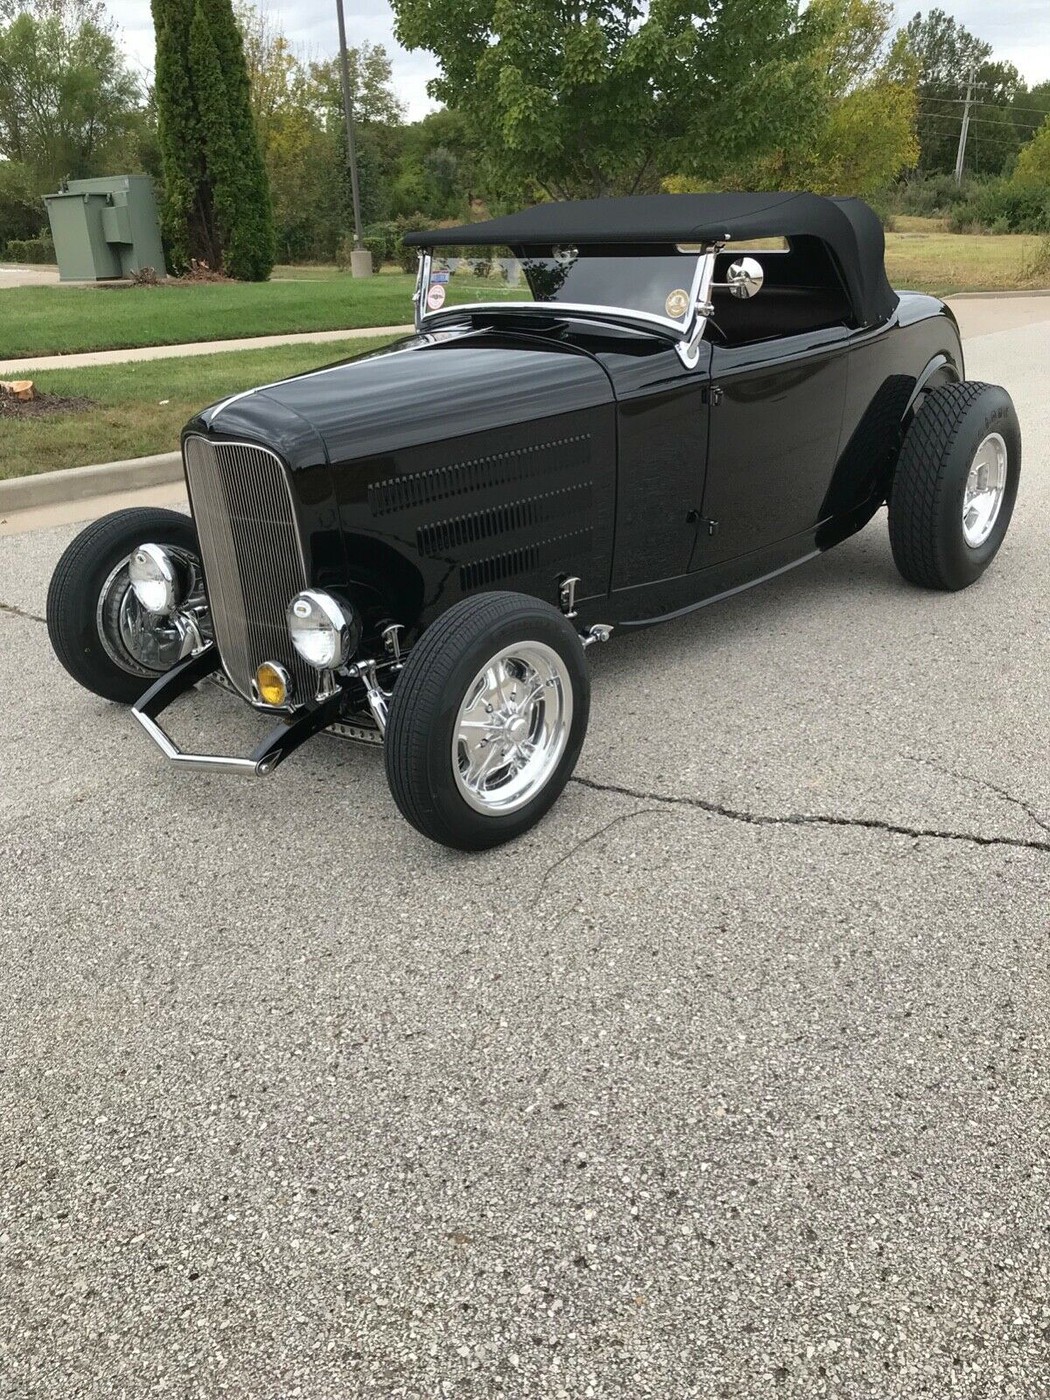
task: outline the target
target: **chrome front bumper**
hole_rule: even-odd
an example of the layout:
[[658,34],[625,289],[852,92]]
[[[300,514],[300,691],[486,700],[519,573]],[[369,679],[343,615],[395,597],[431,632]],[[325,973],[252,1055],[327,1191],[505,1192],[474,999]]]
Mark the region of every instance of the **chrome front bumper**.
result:
[[219,655],[215,644],[210,644],[201,651],[179,663],[156,682],[131,709],[134,716],[168,759],[187,768],[261,776],[269,774],[280,762],[314,734],[338,722],[343,695],[338,690],[321,700],[312,701],[281,722],[246,758],[185,753],[174,743],[157,722],[157,717],[177,698],[201,681],[222,670]]

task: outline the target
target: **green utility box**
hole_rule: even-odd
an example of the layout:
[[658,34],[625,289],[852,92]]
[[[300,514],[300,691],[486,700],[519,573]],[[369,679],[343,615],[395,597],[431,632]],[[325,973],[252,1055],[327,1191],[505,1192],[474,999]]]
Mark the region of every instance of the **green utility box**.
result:
[[68,181],[59,192],[45,196],[61,281],[91,281],[127,277],[145,267],[153,267],[159,276],[165,275],[164,258],[152,180],[143,174]]

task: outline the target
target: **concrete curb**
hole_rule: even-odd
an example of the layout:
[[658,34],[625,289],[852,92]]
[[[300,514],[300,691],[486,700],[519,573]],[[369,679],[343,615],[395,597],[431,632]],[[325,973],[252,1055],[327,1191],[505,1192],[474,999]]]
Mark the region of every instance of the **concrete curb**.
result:
[[86,499],[96,496],[174,483],[182,478],[182,461],[180,452],[175,451],[151,456],[0,480],[0,513],[22,510]]
[[949,302],[957,300],[964,300],[1012,299],[1025,298],[1050,297],[1050,289],[1041,289],[958,292],[950,295],[944,299]]

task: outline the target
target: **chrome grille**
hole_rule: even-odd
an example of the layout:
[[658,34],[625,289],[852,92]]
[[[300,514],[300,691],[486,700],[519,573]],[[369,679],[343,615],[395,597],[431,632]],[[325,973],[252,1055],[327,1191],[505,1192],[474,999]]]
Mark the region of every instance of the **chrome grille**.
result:
[[289,640],[285,614],[289,600],[308,585],[304,557],[286,470],[280,459],[266,449],[246,444],[213,442],[193,435],[185,440],[184,457],[189,492],[200,544],[211,616],[217,645],[228,677],[246,699],[253,699],[252,679],[262,661],[280,661],[292,675],[295,697],[312,697],[317,685],[317,674],[300,658]]

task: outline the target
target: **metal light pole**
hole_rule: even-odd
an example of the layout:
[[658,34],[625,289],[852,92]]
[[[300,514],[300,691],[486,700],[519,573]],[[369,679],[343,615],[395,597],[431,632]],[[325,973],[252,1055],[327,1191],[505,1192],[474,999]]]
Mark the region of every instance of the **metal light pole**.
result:
[[370,252],[363,247],[362,240],[359,183],[355,145],[353,117],[343,0],[336,0],[340,50],[340,61],[343,103],[346,129],[347,153],[351,184],[354,226],[354,247],[351,253],[351,272],[354,277],[372,276],[372,260]]

